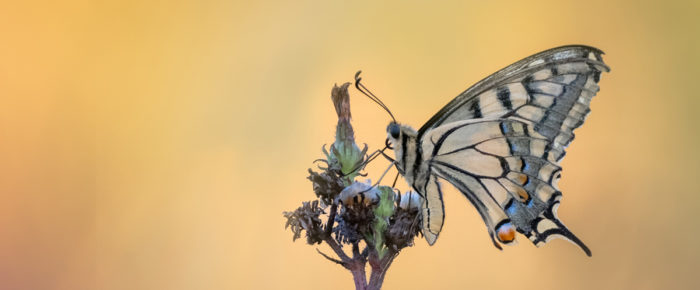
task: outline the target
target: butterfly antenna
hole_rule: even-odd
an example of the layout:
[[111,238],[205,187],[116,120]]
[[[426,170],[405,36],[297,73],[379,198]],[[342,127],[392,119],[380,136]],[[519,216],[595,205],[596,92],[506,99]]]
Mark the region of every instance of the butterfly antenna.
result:
[[360,75],[361,71],[358,71],[355,76],[355,87],[362,93],[375,102],[386,111],[387,111],[390,116],[395,123],[397,121],[396,120],[391,112],[385,104],[368,89],[361,83],[361,79]]

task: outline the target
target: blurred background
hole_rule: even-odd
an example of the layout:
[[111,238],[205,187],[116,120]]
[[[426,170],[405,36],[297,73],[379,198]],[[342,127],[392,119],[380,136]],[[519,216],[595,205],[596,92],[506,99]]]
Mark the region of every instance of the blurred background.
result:
[[[303,241],[292,242],[292,234],[284,229],[282,213],[314,198],[306,171],[321,154],[321,145],[333,141],[335,114],[329,97],[332,84],[351,81],[355,72],[362,68],[365,84],[384,100],[400,121],[418,128],[446,103],[476,81],[517,60],[540,51],[565,44],[586,44],[603,49],[612,72],[603,76],[588,119],[569,148],[560,185],[565,195],[558,215],[594,252],[590,259],[573,245],[558,239],[539,249],[521,235],[519,245],[495,250],[475,209],[453,189],[446,193],[446,224],[438,243],[430,248],[422,239],[401,254],[388,272],[384,289],[697,289],[700,253],[699,131],[697,77],[700,73],[700,1],[521,1],[399,1],[378,3],[374,1],[77,1],[52,2],[14,1],[0,5],[0,289],[353,289],[350,273],[324,259]],[[357,140],[375,149],[383,145],[388,118],[382,110],[356,91],[350,91]],[[376,179],[388,163],[378,160],[369,168],[370,178]]]

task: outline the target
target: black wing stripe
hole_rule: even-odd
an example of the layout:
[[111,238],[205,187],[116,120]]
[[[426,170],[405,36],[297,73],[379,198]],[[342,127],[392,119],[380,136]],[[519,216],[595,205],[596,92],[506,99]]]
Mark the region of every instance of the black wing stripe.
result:
[[483,116],[481,112],[481,109],[479,100],[477,99],[476,101],[471,104],[470,111],[472,112],[473,116],[473,118],[482,118]]
[[507,86],[503,86],[498,89],[497,93],[497,97],[502,106],[508,110],[512,110],[513,108],[510,98],[510,91]]

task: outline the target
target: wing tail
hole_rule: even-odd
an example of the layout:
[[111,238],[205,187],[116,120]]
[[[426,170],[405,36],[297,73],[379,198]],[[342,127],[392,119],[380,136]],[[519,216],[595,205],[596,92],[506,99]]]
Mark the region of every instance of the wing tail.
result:
[[525,235],[538,247],[550,241],[555,238],[563,239],[576,245],[582,249],[589,257],[592,256],[591,250],[576,236],[566,227],[556,215],[556,211],[559,205],[558,198],[548,210],[544,212],[534,220],[532,222],[532,231]]

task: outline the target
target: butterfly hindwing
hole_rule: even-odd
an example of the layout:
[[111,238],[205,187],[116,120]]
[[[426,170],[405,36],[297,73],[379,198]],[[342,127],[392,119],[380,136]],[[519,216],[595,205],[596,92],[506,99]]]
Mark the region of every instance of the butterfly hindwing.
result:
[[[530,124],[515,119],[476,119],[449,123],[428,132],[423,141],[424,158],[431,173],[430,180],[445,179],[462,193],[475,207],[486,224],[490,236],[495,246],[501,248],[497,242],[507,244],[514,241],[514,233],[508,232],[515,230],[527,236],[538,246],[548,241],[553,237],[561,237],[573,242],[589,253],[588,249],[566,228],[556,216],[556,211],[561,193],[556,189],[561,169],[557,164],[546,157],[551,150],[548,139],[534,130]],[[442,202],[441,196],[432,200]],[[442,195],[440,190],[432,192]],[[430,201],[430,189],[427,193]],[[440,218],[444,218],[442,211]],[[428,215],[429,220],[434,218]]]
[[433,175],[430,175],[425,183],[422,187],[422,191],[424,194],[422,210],[422,217],[423,215],[422,224],[423,234],[430,245],[435,243],[444,223],[444,205],[442,192],[440,183],[437,176]]

